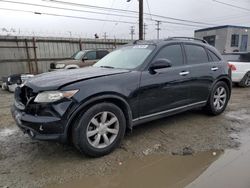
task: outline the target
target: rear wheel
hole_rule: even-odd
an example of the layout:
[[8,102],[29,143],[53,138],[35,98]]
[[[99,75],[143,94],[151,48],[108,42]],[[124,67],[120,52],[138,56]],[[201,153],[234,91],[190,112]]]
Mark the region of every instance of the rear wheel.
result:
[[224,112],[225,109],[227,105],[229,100],[230,92],[228,87],[226,83],[221,81],[216,83],[211,92],[209,99],[205,108],[205,109],[209,114],[214,115],[218,115]]
[[239,84],[239,86],[244,87],[250,87],[250,72],[247,72],[246,74]]
[[81,152],[90,156],[96,157],[105,155],[111,152],[118,147],[121,141],[124,136],[126,127],[126,123],[124,115],[121,109],[115,105],[111,103],[102,103],[94,105],[90,108],[79,118],[79,122],[73,127],[72,138],[74,144],[77,149]]

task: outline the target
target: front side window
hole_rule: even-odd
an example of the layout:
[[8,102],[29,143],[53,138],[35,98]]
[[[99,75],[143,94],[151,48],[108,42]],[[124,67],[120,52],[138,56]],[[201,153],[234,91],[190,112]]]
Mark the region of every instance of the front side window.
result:
[[178,66],[183,65],[183,57],[182,52],[181,45],[177,44],[175,45],[171,45],[167,46],[160,50],[160,51],[157,55],[155,59],[166,59],[170,60],[172,66]]
[[210,58],[211,56],[212,62],[219,62],[221,59],[213,52],[209,50],[208,51]]
[[154,50],[155,46],[153,45],[135,45],[133,46],[129,46],[118,49],[110,53],[103,58],[94,65],[96,67],[105,67],[109,68],[126,69],[134,69],[143,64],[146,59],[151,53]]
[[231,37],[231,47],[238,47],[239,45],[239,35],[235,34],[234,33]]
[[207,63],[208,61],[208,56],[205,50],[202,46],[194,45],[185,45],[185,48],[187,59],[188,64],[196,64]]
[[76,52],[71,58],[77,60],[81,60],[83,56],[86,52],[84,51],[78,51],[80,52]]
[[88,60],[96,60],[97,59],[96,56],[96,52],[94,51],[90,51],[92,52],[87,52],[85,55],[85,56],[87,59]]

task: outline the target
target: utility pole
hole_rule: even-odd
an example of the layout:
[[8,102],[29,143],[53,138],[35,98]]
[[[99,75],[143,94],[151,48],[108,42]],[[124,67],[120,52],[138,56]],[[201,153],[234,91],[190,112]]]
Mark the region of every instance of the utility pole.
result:
[[160,27],[161,21],[157,21],[156,19],[156,23],[157,29],[156,27],[157,33],[157,38],[159,41],[160,36],[160,32],[161,28]]
[[131,26],[130,31],[131,39],[132,41],[134,37],[133,37],[135,33],[135,31],[134,26]]
[[146,33],[147,27],[146,23],[144,23],[143,36],[143,40],[146,40]]
[[104,40],[108,39],[106,38],[108,37],[106,31],[103,36]]
[[143,0],[139,0],[139,40],[143,40]]

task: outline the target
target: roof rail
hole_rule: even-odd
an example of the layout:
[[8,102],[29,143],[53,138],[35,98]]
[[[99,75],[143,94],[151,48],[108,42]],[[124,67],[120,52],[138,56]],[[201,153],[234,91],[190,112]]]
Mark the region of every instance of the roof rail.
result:
[[207,44],[209,43],[205,40],[197,38],[189,37],[172,37],[165,39],[165,41],[177,39],[183,39],[190,40],[194,40],[199,41],[203,43]]

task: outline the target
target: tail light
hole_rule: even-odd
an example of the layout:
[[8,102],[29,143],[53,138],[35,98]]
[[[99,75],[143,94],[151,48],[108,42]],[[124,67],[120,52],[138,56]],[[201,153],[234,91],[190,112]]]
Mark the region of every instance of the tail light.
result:
[[237,70],[235,65],[228,63],[229,68],[233,71],[236,71]]

